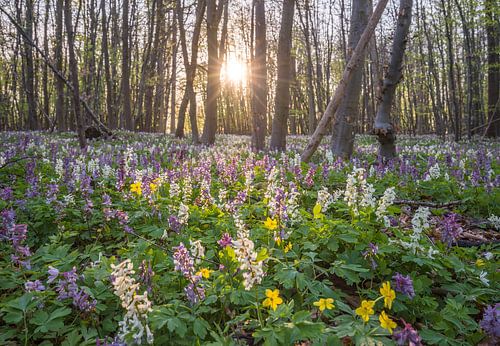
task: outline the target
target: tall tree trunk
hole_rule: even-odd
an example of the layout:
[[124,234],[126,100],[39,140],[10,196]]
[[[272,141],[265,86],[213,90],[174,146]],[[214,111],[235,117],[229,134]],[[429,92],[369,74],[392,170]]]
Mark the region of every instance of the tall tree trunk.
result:
[[500,95],[499,91],[500,83],[500,41],[499,6],[495,0],[486,0],[485,6],[486,4],[487,36],[488,64],[488,124],[486,133],[488,137],[500,137]]
[[388,0],[379,0],[357,45],[352,54],[351,58],[345,68],[338,86],[333,97],[328,104],[326,109],[316,128],[316,129],[309,142],[301,156],[301,160],[304,162],[308,162],[320,144],[323,137],[326,133],[331,122],[335,117],[341,101],[345,94],[347,86],[352,78],[353,71],[360,62],[368,43],[374,32],[375,28],[378,23],[383,12],[387,4]]
[[290,106],[290,72],[291,60],[292,34],[293,20],[295,4],[295,0],[283,0],[282,16],[279,37],[277,59],[277,80],[275,98],[275,112],[272,124],[272,130],[270,144],[270,149],[282,151],[286,150],[286,139],[288,127],[288,121]]
[[404,57],[408,34],[411,22],[412,8],[412,0],[400,0],[400,4],[396,30],[395,30],[390,62],[383,84],[381,92],[381,100],[378,108],[374,126],[374,134],[378,136],[378,140],[380,144],[379,151],[379,158],[385,160],[390,159],[396,156],[395,143],[395,130],[391,118],[391,110],[395,94],[396,88],[402,77],[402,66]]
[[177,78],[177,56],[179,44],[177,38],[177,29],[178,27],[176,18],[176,14],[174,12],[173,17],[173,23],[172,42],[173,50],[171,58],[171,67],[170,86],[171,92],[170,97],[170,109],[171,107],[170,116],[170,133],[173,134],[175,133],[176,119],[176,90],[177,86],[176,82]]
[[[48,87],[48,68],[46,64],[43,65],[42,76],[43,102],[43,110],[44,116],[49,122],[50,120],[49,116],[50,112],[50,99]],[[46,0],[45,3],[44,33],[44,41],[43,45],[44,47],[44,54],[49,57],[49,54],[48,26],[50,9],[50,0]],[[50,123],[47,123],[47,126],[50,126]]]
[[[179,30],[179,34],[186,73],[186,86],[184,95],[179,108],[177,127],[174,135],[178,138],[184,138],[184,133],[185,117],[188,104],[192,103],[190,111],[192,134],[193,143],[198,143],[198,131],[196,117],[196,95],[194,91],[194,79],[196,75],[199,37],[200,39],[201,26],[206,6],[206,0],[197,1],[196,14],[196,19],[193,33],[191,49],[191,61],[189,61],[183,17],[183,9],[181,1],[177,0],[176,9],[177,18]],[[194,120],[192,116],[191,110],[194,110]]]
[[105,83],[106,81],[106,96],[107,122],[109,129],[116,129],[117,125],[117,116],[115,110],[114,100],[115,100],[113,84],[111,74],[109,53],[108,44],[108,26],[106,12],[106,0],[101,0],[102,24],[102,53],[104,57]]
[[165,7],[164,0],[158,0],[158,6],[157,29],[156,34],[159,39],[158,52],[156,52],[157,78],[156,90],[154,102],[154,112],[159,118],[157,129],[161,133],[165,133],[166,129],[166,117],[164,104],[165,86],[165,54],[166,48],[165,17]]
[[[63,63],[64,59],[63,54],[63,10],[64,4],[63,0],[56,0],[55,13],[55,22],[56,26],[55,31],[55,47],[54,51],[55,59],[55,66],[58,71],[63,71]],[[55,80],[56,98],[55,109],[56,115],[57,129],[60,131],[66,130],[66,122],[64,98],[65,97],[64,90],[64,83],[61,79],[57,78]]]
[[[355,120],[359,120],[359,99],[361,92],[361,87],[364,64],[360,63],[353,72],[352,80],[347,86],[346,94],[340,106],[336,117],[337,121],[334,125],[334,129],[331,141],[331,148],[334,155],[345,158],[349,158],[352,155],[354,142],[354,125]],[[356,46],[367,24],[369,14],[371,11],[371,4],[369,0],[353,0],[351,19],[351,25],[349,33],[347,59],[351,58],[352,53]]]
[[134,129],[131,107],[130,73],[130,61],[129,38],[129,0],[123,0],[122,36],[122,72],[121,91],[123,99],[123,110],[122,121],[128,131]]
[[217,129],[217,113],[218,105],[217,105],[220,94],[220,61],[218,43],[218,29],[221,16],[221,6],[224,6],[224,0],[219,0],[218,6],[216,0],[207,0],[207,34],[208,68],[206,91],[207,95],[206,100],[204,130],[203,128],[202,142],[207,145],[211,145],[215,143],[215,136]]
[[307,61],[306,66],[307,85],[308,103],[308,129],[309,135],[313,133],[316,126],[316,115],[314,91],[313,69],[312,52],[310,38],[310,28],[309,7],[310,5],[308,0],[306,0],[305,3],[304,16],[300,10],[300,6],[297,6],[299,17],[301,24],[304,37]]
[[255,22],[255,51],[252,62],[252,102],[251,104],[253,125],[252,140],[252,146],[254,150],[259,151],[264,150],[265,146],[265,140],[267,124],[266,123],[267,99],[267,67],[266,58],[267,52],[266,31],[265,0],[254,0]]
[[[24,44],[25,58],[25,81],[26,97],[28,108],[28,126],[30,130],[36,130],[38,127],[37,117],[35,87],[34,89],[35,77],[33,55],[33,47],[25,40]],[[31,41],[33,41],[33,0],[26,0],[25,17],[25,31]]]
[[73,88],[72,92],[73,96],[73,104],[76,123],[76,128],[78,136],[80,147],[85,149],[86,143],[85,132],[83,126],[83,122],[80,105],[79,81],[78,76],[78,63],[76,59],[74,48],[74,34],[72,24],[72,17],[71,0],[65,0],[64,13],[67,37],[69,60],[70,77]]

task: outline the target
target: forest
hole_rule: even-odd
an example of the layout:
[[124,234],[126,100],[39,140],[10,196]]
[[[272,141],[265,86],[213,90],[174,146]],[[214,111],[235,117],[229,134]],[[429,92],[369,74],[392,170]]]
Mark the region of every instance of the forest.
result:
[[497,345],[500,341],[500,50],[500,2],[491,0],[0,0],[0,345]]

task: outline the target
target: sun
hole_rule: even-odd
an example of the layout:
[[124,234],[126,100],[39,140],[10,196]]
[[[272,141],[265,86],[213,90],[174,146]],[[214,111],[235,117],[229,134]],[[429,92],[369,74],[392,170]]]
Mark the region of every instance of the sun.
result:
[[247,77],[247,68],[246,64],[242,61],[236,58],[231,56],[225,63],[223,70],[224,75],[223,78],[225,80],[233,83],[237,83],[246,81]]

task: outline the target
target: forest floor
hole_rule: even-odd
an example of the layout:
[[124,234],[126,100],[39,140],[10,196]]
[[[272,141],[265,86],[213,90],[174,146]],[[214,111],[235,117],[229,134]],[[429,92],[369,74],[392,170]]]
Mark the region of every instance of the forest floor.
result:
[[250,137],[221,135],[214,147],[197,147],[165,135],[120,133],[117,140],[92,142],[84,152],[78,146],[74,134],[0,132],[0,345],[36,344],[51,345],[139,344],[174,345],[292,345],[409,344],[460,345],[495,344],[500,338],[499,268],[500,214],[500,143],[487,141],[443,142],[431,136],[398,138],[398,158],[382,166],[376,162],[377,142],[370,136],[357,137],[355,155],[349,161],[333,158],[326,143],[319,148],[310,165],[301,163],[299,157],[308,137],[289,137],[287,153],[254,153],[249,149]]

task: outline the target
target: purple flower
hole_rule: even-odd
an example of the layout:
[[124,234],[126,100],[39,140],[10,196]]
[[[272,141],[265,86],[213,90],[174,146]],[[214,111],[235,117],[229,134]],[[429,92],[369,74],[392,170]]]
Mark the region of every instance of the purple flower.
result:
[[459,237],[463,230],[458,221],[458,215],[454,213],[449,213],[442,218],[441,225],[441,240],[449,246],[451,246],[456,242],[458,237]]
[[398,328],[394,333],[393,337],[398,345],[403,345],[418,346],[422,345],[421,338],[418,334],[418,332],[414,329],[410,323],[406,323],[403,319],[404,327],[403,329]]
[[373,257],[377,257],[376,256],[378,252],[378,247],[376,244],[370,243],[367,250],[363,252],[362,253],[362,254],[365,259],[369,258],[371,262],[372,269],[376,269],[378,265],[374,259]]
[[186,278],[191,278],[194,272],[194,264],[193,260],[190,255],[183,243],[180,243],[179,247],[174,247],[174,251],[173,258],[174,260],[175,270],[181,271]]
[[35,280],[34,282],[32,281],[28,281],[25,283],[25,287],[26,291],[30,292],[35,291],[39,292],[45,290],[45,287],[40,280]]
[[203,287],[197,286],[194,283],[190,283],[189,285],[185,287],[185,292],[188,299],[192,304],[196,304],[197,303],[205,298],[205,291]]
[[182,226],[179,221],[176,215],[171,215],[168,220],[170,228],[175,232],[178,233],[180,232]]
[[49,266],[49,270],[48,271],[49,277],[47,281],[47,283],[51,283],[52,282],[57,278],[59,274],[59,270],[51,266]]
[[232,240],[231,236],[227,233],[224,233],[220,240],[219,239],[218,243],[221,248],[225,248],[227,246],[231,246],[232,244]]
[[13,189],[10,187],[6,187],[2,189],[0,189],[0,199],[7,201],[9,201],[13,196]]
[[406,295],[412,300],[415,295],[415,294],[412,280],[409,275],[405,276],[399,273],[397,273],[392,277],[393,281],[393,285],[395,290]]
[[493,306],[488,306],[485,310],[483,315],[483,319],[479,323],[481,328],[489,335],[493,337],[500,337],[500,303],[497,303]]
[[109,195],[108,194],[104,194],[102,198],[102,205],[109,207],[110,207],[112,202],[111,203],[111,199]]

